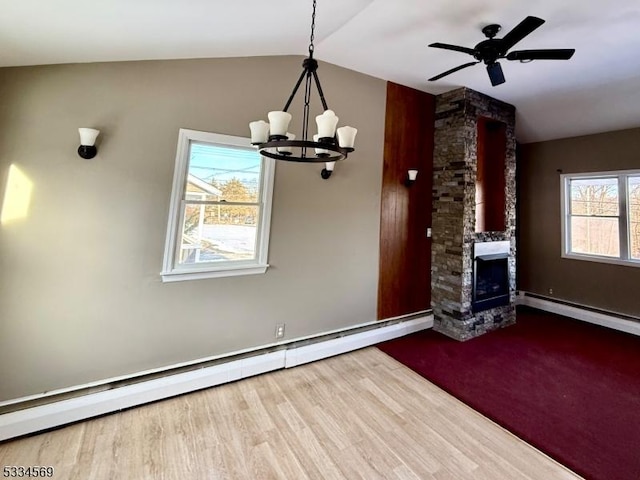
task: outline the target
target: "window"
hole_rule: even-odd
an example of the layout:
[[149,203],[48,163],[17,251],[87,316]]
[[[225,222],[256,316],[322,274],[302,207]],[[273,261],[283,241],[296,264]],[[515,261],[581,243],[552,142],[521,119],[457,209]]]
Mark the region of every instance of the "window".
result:
[[263,273],[267,270],[267,256],[274,172],[274,160],[261,157],[248,138],[231,136],[181,129],[179,135],[162,274],[163,281],[172,281]]
[[598,173],[562,175],[562,203],[563,257],[629,265],[640,266],[640,171]]

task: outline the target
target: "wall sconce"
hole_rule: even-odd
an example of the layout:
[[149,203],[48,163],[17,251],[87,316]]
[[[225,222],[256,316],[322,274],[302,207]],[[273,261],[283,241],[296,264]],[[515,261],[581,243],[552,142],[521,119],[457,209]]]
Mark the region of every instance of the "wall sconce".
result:
[[412,185],[415,181],[418,173],[418,169],[409,169],[408,172],[407,176],[405,180],[405,185],[408,187]]
[[326,179],[330,178],[335,166],[335,161],[331,162],[325,162],[325,167],[321,172],[321,177],[326,180]]
[[91,128],[79,128],[80,141],[80,145],[78,151],[79,156],[85,159],[90,159],[95,157],[97,153],[97,148],[95,147],[95,143],[96,139],[100,132],[99,130]]

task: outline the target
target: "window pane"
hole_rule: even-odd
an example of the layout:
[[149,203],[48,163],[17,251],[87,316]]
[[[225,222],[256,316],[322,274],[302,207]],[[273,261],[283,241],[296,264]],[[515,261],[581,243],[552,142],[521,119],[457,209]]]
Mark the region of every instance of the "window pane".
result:
[[620,256],[619,233],[618,218],[571,217],[571,252],[578,253],[618,257]]
[[190,199],[197,194],[206,196],[197,200],[258,203],[258,193],[260,178],[261,158],[257,150],[192,142],[190,146],[190,153],[186,194],[186,200]]
[[628,177],[628,198],[629,220],[630,254],[630,258],[640,260],[640,176]]
[[256,253],[256,243],[258,215],[258,206],[194,205],[187,204],[185,210],[185,221],[183,226],[179,260],[179,264],[190,264],[208,262],[221,262],[243,260],[254,260]]
[[617,178],[603,178],[599,179],[575,179],[571,180],[571,215],[616,216],[619,214],[618,191],[618,182]]

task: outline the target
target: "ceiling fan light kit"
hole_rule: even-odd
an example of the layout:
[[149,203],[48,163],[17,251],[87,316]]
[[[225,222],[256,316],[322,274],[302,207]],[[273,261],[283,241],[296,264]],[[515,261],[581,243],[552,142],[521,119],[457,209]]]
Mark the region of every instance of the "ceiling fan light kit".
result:
[[496,86],[504,83],[505,79],[499,59],[505,59],[511,61],[516,60],[525,63],[535,60],[569,60],[573,55],[576,49],[548,49],[509,51],[513,46],[546,22],[538,17],[528,16],[502,38],[495,38],[502,26],[496,24],[490,24],[481,29],[487,39],[477,44],[474,48],[470,48],[437,42],[429,45],[429,47],[455,51],[468,54],[474,57],[476,61],[463,64],[430,78],[429,81],[435,81],[465,68],[484,62],[492,85]]

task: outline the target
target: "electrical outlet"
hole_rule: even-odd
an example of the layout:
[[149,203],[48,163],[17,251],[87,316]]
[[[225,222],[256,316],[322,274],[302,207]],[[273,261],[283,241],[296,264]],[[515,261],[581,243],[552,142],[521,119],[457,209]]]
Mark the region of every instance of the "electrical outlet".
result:
[[553,295],[553,288],[549,288],[548,290],[548,294],[551,295]]
[[285,324],[278,324],[276,325],[275,334],[275,338],[278,339],[283,338],[285,334]]

